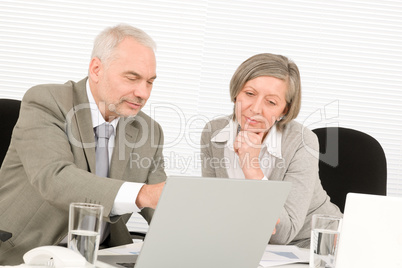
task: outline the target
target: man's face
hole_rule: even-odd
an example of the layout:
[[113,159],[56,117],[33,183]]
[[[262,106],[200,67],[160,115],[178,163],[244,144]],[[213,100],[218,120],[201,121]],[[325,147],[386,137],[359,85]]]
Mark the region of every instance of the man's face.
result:
[[109,61],[105,63],[96,58],[92,59],[90,67],[90,73],[91,79],[95,84],[90,86],[95,99],[100,110],[106,121],[110,121],[117,117],[126,117],[136,115],[145,104],[149,97],[152,89],[153,83],[156,78],[156,62],[154,53],[152,49],[141,44],[131,38],[126,38],[116,47]]

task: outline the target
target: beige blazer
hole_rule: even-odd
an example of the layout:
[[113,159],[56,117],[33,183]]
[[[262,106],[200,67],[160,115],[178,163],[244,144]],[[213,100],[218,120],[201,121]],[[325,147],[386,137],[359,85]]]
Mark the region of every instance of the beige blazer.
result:
[[[18,264],[23,262],[22,257],[24,253],[32,248],[44,245],[58,244],[67,234],[68,224],[68,211],[70,202],[85,202],[98,203],[104,206],[105,220],[112,223],[108,243],[110,247],[132,242],[125,224],[130,215],[109,217],[116,194],[124,181],[139,182],[152,184],[164,181],[166,177],[163,166],[162,146],[163,142],[163,133],[160,125],[141,112],[134,118],[121,118],[116,130],[116,139],[110,167],[110,178],[102,178],[95,175],[95,144],[94,135],[86,90],[86,78],[77,83],[69,81],[63,85],[39,85],[28,90],[22,101],[20,116],[13,132],[11,143],[0,172],[0,229],[10,231],[14,236],[8,241],[0,244],[0,264]],[[153,213],[152,209],[144,209],[141,213],[149,222]]]
[[[268,180],[288,181],[292,183],[291,191],[280,215],[280,222],[276,227],[276,234],[271,236],[270,244],[293,244],[303,247],[309,247],[310,243],[311,220],[313,214],[324,214],[341,216],[342,215],[338,207],[334,204],[330,202],[330,198],[322,186],[319,177],[318,167],[319,155],[319,146],[317,137],[312,131],[295,121],[290,121],[285,127],[282,132],[281,148],[282,152],[282,158],[277,158],[271,174]],[[224,149],[227,142],[215,142],[211,139],[220,132],[232,119],[228,116],[213,120],[206,124],[201,137],[201,145],[202,175],[206,177],[213,177],[228,178],[226,163],[224,156]]]

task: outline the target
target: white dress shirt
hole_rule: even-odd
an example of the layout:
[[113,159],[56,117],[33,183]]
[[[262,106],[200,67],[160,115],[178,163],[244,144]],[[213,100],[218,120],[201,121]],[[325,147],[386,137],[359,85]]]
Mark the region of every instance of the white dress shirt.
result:
[[[128,213],[139,212],[141,209],[138,208],[135,202],[138,194],[141,188],[145,184],[141,183],[129,182],[124,182],[118,192],[114,201],[114,204],[111,212],[111,216],[116,215],[120,215]],[[93,128],[94,128],[104,123],[105,121],[94,99],[90,89],[88,79],[86,83],[87,94],[90,106]],[[108,147],[109,155],[109,167],[110,165],[115,142],[115,133],[119,118],[117,118],[110,122],[113,125],[114,129],[113,133],[109,139]],[[95,130],[94,135],[95,137]]]
[[[144,183],[124,182],[120,188],[115,198],[113,206],[111,212],[110,216],[121,215],[128,213],[132,213],[141,211],[137,206],[135,202],[139,192]],[[95,131],[95,127],[96,127],[106,122],[105,121],[94,99],[87,79],[86,86],[86,90],[91,112],[92,123],[94,131],[94,136],[96,140]],[[109,139],[108,145],[109,159],[109,167],[110,165],[112,156],[115,142],[115,137],[116,129],[119,119],[118,117],[109,123],[113,126],[113,132]],[[103,221],[101,229],[102,231],[100,241],[103,242],[109,232],[109,228],[107,223]],[[59,244],[67,244],[68,235]]]
[[[238,155],[234,152],[234,142],[236,137],[238,133],[238,127],[239,125],[237,121],[230,120],[229,124],[219,132],[216,136],[211,139],[214,142],[226,142],[224,150],[224,154],[227,171],[229,178],[245,178],[244,174],[241,167],[240,162]],[[276,125],[271,127],[271,128],[268,134],[263,141],[262,146],[260,153],[259,158],[260,167],[264,175],[263,180],[267,180],[275,166],[276,158],[282,159],[281,148],[282,133],[277,130]]]

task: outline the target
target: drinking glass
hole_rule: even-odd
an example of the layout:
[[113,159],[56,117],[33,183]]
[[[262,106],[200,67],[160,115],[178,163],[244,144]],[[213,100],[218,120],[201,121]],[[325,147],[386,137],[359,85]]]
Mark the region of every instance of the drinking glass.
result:
[[337,249],[339,241],[340,231],[342,221],[341,217],[326,215],[317,214],[312,217],[311,241],[310,250],[310,268],[334,268],[335,264]]
[[94,266],[96,261],[99,247],[100,233],[103,210],[103,206],[102,205],[86,203],[71,203],[69,210],[69,223],[68,244],[68,248],[80,253],[81,255],[85,257],[88,262]]

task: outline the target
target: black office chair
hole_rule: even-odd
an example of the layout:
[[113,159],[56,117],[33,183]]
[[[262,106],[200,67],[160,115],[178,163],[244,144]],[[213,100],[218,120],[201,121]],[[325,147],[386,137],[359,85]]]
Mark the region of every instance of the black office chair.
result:
[[320,150],[319,173],[322,185],[330,197],[332,202],[336,204],[343,213],[347,194],[350,192],[383,195],[386,195],[387,183],[387,167],[385,154],[383,149],[379,142],[371,136],[365,133],[351,129],[339,127],[317,128],[312,131],[318,136]]
[[[11,139],[12,131],[16,123],[19,116],[19,112],[21,103],[19,100],[7,99],[0,99],[0,121],[2,125],[0,133],[0,168],[8,149]],[[0,230],[0,241],[4,242],[11,238],[12,234],[6,231]]]
[[8,99],[0,99],[0,121],[2,125],[0,133],[0,168],[8,149],[10,142],[13,129],[16,123],[19,116],[19,113],[21,102],[20,100]]

